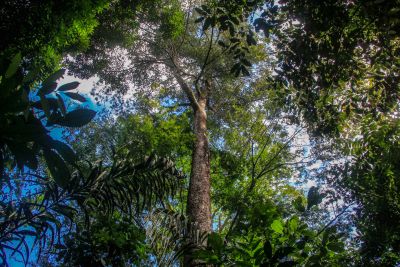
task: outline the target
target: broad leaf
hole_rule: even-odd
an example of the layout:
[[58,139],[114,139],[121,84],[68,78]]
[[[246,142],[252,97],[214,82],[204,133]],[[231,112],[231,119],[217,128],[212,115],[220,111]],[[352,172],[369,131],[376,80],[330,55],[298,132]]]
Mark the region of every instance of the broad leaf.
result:
[[64,69],[60,69],[51,75],[45,80],[43,81],[42,86],[39,90],[38,93],[40,95],[44,95],[48,94],[52,92],[56,89],[57,85],[56,81],[62,77],[64,76],[65,71]]
[[272,224],[271,223],[271,228],[274,232],[282,234],[283,232],[283,225],[281,221],[279,220],[274,220]]
[[78,101],[82,102],[86,102],[87,101],[86,98],[81,95],[77,93],[69,92],[65,92],[65,96],[66,95],[71,98]]
[[88,109],[78,109],[67,113],[65,117],[63,118],[59,118],[58,120],[53,122],[53,123],[68,127],[80,127],[85,125],[91,121],[94,117],[96,114],[96,112],[92,110]]
[[67,186],[69,182],[70,176],[69,170],[68,169],[65,163],[61,157],[56,153],[49,149],[45,149],[43,152],[48,167],[53,178],[58,185],[63,188]]
[[71,147],[70,147],[66,144],[60,141],[54,140],[53,141],[51,145],[64,159],[65,160],[69,163],[75,163],[77,159],[75,152],[73,151]]
[[75,89],[79,86],[80,83],[76,81],[73,81],[75,82],[71,82],[66,84],[61,85],[57,90],[60,91],[67,91]]
[[61,111],[62,114],[65,115],[66,115],[67,111],[63,100],[61,96],[58,93],[56,94],[58,106]]

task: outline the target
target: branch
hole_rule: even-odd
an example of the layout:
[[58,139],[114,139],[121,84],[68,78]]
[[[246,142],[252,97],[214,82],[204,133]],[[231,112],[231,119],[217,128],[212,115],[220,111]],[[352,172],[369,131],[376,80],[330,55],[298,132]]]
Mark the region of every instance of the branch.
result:
[[166,50],[172,62],[173,66],[169,65],[171,64],[166,64],[171,70],[173,75],[181,88],[187,96],[192,107],[195,110],[199,109],[199,105],[197,100],[193,92],[182,77],[180,73],[181,73],[180,68],[178,64],[174,55],[172,54],[167,50]]
[[348,208],[349,208],[354,205],[354,203],[355,202],[351,203],[346,207],[338,214],[328,223],[314,236],[316,237],[320,235],[322,233],[333,223],[341,216],[346,212],[347,212]]
[[214,30],[214,26],[211,31],[210,41],[207,53],[202,67],[201,68],[200,72],[197,78],[194,83],[196,87],[199,81],[202,76],[207,65],[208,59],[210,55],[212,48],[213,40]]
[[186,94],[193,109],[196,110],[199,108],[199,105],[195,96],[193,92],[189,87],[177,70],[175,69],[176,70],[172,70],[174,76],[181,88],[185,93]]

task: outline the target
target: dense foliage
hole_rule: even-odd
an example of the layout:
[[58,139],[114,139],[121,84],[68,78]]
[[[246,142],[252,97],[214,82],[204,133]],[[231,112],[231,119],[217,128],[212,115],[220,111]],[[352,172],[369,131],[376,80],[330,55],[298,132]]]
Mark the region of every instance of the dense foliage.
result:
[[[297,0],[276,2],[271,0],[243,1],[208,0],[200,1],[157,0],[41,1],[7,0],[0,9],[0,163],[2,194],[0,198],[0,265],[12,266],[19,261],[25,265],[40,266],[398,266],[400,262],[400,192],[399,113],[400,1]],[[67,71],[80,78],[98,80],[90,96],[80,92],[79,81],[64,81]]]

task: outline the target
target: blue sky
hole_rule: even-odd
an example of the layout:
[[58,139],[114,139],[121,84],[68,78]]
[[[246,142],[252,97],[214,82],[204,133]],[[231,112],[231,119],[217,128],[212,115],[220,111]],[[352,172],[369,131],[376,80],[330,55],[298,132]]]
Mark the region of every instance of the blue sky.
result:
[[[81,108],[83,107],[99,111],[102,109],[102,106],[97,104],[94,99],[90,94],[93,87],[93,83],[96,82],[96,77],[88,80],[84,80],[76,78],[75,77],[66,75],[64,78],[58,81],[58,86],[71,82],[76,81],[80,81],[80,84],[76,90],[70,92],[77,92],[84,96],[87,100],[86,102],[82,103],[75,101],[70,101],[66,96],[64,100],[68,110],[72,110],[79,107]],[[17,253],[11,258],[11,251],[7,251],[9,256],[8,257],[8,261],[9,266],[14,267],[21,267],[25,266],[23,262],[21,257]],[[61,139],[62,135],[63,127],[54,126],[48,129],[51,130],[50,135],[55,139]],[[30,261],[36,262],[36,252],[34,247],[32,252],[31,250]],[[29,245],[32,245],[33,241],[33,237],[27,237],[26,240]]]

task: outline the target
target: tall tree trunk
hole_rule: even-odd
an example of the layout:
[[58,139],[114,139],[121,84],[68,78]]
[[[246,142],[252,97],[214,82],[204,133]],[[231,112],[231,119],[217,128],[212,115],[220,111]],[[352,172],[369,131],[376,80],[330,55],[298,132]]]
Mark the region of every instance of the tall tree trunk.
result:
[[[197,244],[196,237],[192,236],[194,230],[203,233],[210,233],[212,228],[211,223],[211,205],[210,192],[211,188],[210,181],[210,163],[209,146],[207,134],[207,115],[206,110],[208,97],[211,90],[211,79],[205,79],[203,90],[197,90],[197,97],[181,76],[176,59],[173,59],[173,65],[172,69],[177,80],[181,88],[186,94],[194,112],[194,122],[193,129],[195,137],[192,156],[191,172],[188,195],[186,212],[191,223],[188,227],[189,238]],[[197,262],[191,260],[192,258],[189,252],[184,258],[184,266],[198,266]]]
[[[189,234],[194,234],[194,232],[207,233],[211,232],[211,211],[210,188],[210,165],[207,130],[206,97],[202,98],[200,97],[197,102],[198,103],[197,108],[194,108],[194,132],[195,138],[192,157],[192,163],[187,204],[187,214],[192,224],[188,226],[189,228]],[[192,260],[191,254],[185,255],[184,262],[184,266],[199,266],[198,262]],[[195,236],[191,236],[192,241],[197,243],[198,241]]]
[[191,221],[196,223],[197,228],[202,232],[211,232],[211,211],[210,188],[210,168],[209,149],[207,131],[206,97],[198,99],[198,108],[194,110],[194,130],[195,138],[192,157],[192,163],[187,205],[187,213]]

